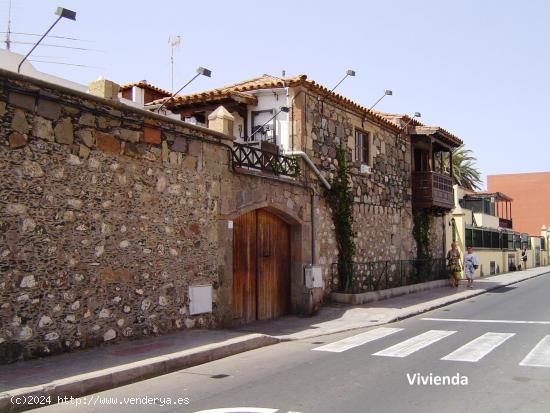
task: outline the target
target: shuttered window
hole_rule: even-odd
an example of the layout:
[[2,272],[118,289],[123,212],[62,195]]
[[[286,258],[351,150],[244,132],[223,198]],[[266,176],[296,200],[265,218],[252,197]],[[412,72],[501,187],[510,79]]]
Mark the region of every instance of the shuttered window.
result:
[[361,131],[356,129],[355,134],[355,160],[360,162],[364,164],[369,164],[369,136],[368,132]]

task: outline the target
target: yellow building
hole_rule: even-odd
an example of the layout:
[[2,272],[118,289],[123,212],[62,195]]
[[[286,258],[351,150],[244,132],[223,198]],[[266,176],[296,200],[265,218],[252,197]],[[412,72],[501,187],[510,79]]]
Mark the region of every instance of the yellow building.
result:
[[512,199],[508,196],[499,192],[492,193],[471,191],[454,185],[455,208],[445,216],[446,238],[446,245],[450,247],[451,242],[455,242],[462,256],[463,256],[468,245],[472,245],[480,264],[476,276],[487,276],[519,269],[521,248],[526,247],[528,256],[527,268],[548,264],[547,242],[541,241],[542,237],[533,237],[514,231],[511,218]]

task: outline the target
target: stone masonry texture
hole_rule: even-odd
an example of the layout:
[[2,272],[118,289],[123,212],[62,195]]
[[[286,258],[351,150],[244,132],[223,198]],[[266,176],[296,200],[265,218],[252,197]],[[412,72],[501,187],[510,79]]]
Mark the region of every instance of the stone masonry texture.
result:
[[[301,188],[232,173],[229,167],[229,149],[220,137],[205,130],[147,119],[147,115],[56,89],[38,89],[33,83],[7,77],[0,80],[0,363],[95,346],[104,343],[159,334],[178,329],[217,327],[230,305],[227,298],[230,282],[220,289],[220,275],[224,270],[226,250],[232,246],[219,239],[219,220],[221,215],[239,215],[239,209],[256,205],[278,205],[295,216],[307,217],[308,192]],[[211,284],[213,288],[213,313],[190,316],[188,290],[192,284]],[[171,152],[175,140],[188,142],[189,152],[179,142]]]
[[[232,232],[230,222],[242,214],[258,208],[268,208],[291,225],[291,308],[294,313],[301,311],[301,300],[308,296],[303,285],[303,265],[311,263],[311,194],[317,194],[315,243],[318,263],[323,267],[324,295],[330,294],[330,267],[338,258],[331,213],[323,196],[323,187],[305,166],[303,183],[231,170],[231,137],[137,110],[114,102],[0,71],[0,363],[7,362],[191,328],[212,328],[232,325]],[[335,154],[337,145],[346,144],[351,167],[357,252],[356,261],[413,259],[417,251],[413,241],[410,178],[410,147],[407,140],[385,127],[363,120],[332,103],[322,104],[316,97],[306,98],[301,145],[329,181],[336,171]],[[371,133],[372,169],[366,175],[353,160],[353,133],[358,126]],[[213,312],[190,316],[189,286],[212,284]],[[443,239],[436,232],[443,227],[434,221],[434,239]]]
[[[416,250],[412,235],[412,217],[410,175],[410,146],[408,140],[399,136],[395,132],[366,120],[333,102],[308,94],[305,99],[305,132],[302,136],[301,146],[311,157],[320,170],[331,180],[334,176],[338,167],[335,158],[337,146],[343,145],[346,150],[352,181],[352,191],[354,198],[354,223],[356,250],[355,261],[360,262],[388,260],[411,259],[415,258]],[[320,241],[320,263],[325,265],[326,278],[331,264],[337,262],[337,249],[333,238],[329,236],[330,212],[321,204],[323,211],[319,211],[321,226],[326,229]],[[361,173],[359,162],[354,160],[354,134],[356,129],[368,132],[370,137],[371,169],[369,173]]]

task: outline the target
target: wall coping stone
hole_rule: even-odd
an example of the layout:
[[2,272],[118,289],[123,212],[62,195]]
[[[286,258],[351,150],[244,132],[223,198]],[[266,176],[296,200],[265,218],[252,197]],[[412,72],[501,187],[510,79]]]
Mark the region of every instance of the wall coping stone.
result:
[[[171,124],[204,133],[223,140],[233,142],[233,137],[210,129],[168,117],[146,110],[127,105],[123,103],[103,98],[39,79],[13,72],[4,69],[0,69],[0,78],[31,83],[39,88],[46,88],[53,89],[62,93],[85,99],[99,103],[103,105],[109,106],[115,109],[134,113],[146,117],[145,121],[151,122],[153,120]],[[43,92],[39,89],[37,92],[37,97],[50,95]]]

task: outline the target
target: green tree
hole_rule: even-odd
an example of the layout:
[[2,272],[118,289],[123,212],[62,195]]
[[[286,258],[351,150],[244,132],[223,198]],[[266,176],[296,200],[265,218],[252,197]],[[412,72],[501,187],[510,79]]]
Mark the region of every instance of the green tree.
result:
[[480,173],[475,164],[476,158],[472,155],[472,151],[470,149],[466,149],[464,145],[461,145],[453,150],[452,157],[452,167],[454,184],[456,184],[467,189],[473,190],[477,190],[481,189],[481,182]]

